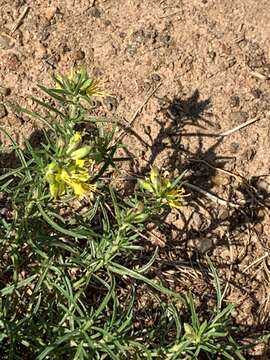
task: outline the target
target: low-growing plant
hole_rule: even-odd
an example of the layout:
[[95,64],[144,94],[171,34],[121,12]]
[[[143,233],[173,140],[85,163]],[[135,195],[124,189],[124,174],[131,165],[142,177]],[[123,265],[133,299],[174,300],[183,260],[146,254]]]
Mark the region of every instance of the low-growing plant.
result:
[[[221,298],[215,315],[209,320],[200,321],[191,296],[186,303],[184,296],[145,275],[156,259],[157,250],[145,265],[141,265],[139,254],[144,250],[141,240],[146,224],[170,208],[178,209],[183,205],[182,174],[176,179],[171,179],[166,172],[153,168],[147,178],[140,180],[132,196],[127,197],[115,186],[113,172],[117,175],[120,164],[128,159],[120,154],[124,144],[114,143],[114,134],[118,125],[108,119],[91,116],[95,97],[105,95],[100,82],[91,79],[84,68],[73,72],[68,76],[54,76],[55,88],[40,87],[45,93],[47,100],[33,99],[41,108],[37,113],[17,106],[16,111],[33,117],[43,123],[41,143],[36,148],[26,139],[24,149],[5,130],[1,129],[10,141],[10,149],[21,163],[4,167],[0,176],[1,201],[3,210],[0,222],[1,245],[0,268],[0,347],[1,359],[121,359],[198,359],[202,353],[209,354],[209,358],[225,357],[232,360],[234,352],[242,360],[239,347],[231,336],[229,322],[231,306],[221,309]],[[141,283],[146,284],[159,305],[158,324],[136,326],[136,286]],[[192,320],[184,322],[178,310],[179,302],[188,306]],[[136,257],[136,267],[131,265]]]

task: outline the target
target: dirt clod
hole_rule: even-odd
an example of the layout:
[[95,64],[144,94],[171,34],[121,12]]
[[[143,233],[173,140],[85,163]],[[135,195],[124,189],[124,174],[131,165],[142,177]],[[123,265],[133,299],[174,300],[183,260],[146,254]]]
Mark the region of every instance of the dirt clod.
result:
[[4,87],[0,85],[0,94],[4,96],[9,96],[11,93],[11,89],[7,87]]
[[240,99],[239,96],[235,95],[234,95],[230,97],[230,106],[233,107],[239,107],[240,103]]
[[0,34],[0,49],[7,50],[12,48],[13,46],[14,48],[14,39],[13,39],[9,36],[8,36],[5,34]]
[[80,61],[84,59],[85,57],[85,53],[84,51],[80,49],[81,50],[77,50],[74,55],[74,60],[76,61]]
[[230,114],[230,118],[234,125],[238,125],[245,122],[248,118],[248,116],[247,112],[241,111],[235,111]]

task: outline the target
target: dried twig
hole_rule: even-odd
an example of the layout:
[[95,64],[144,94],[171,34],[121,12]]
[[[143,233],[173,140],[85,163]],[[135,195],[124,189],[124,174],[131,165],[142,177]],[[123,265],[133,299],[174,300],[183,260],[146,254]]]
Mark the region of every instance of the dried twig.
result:
[[226,235],[229,246],[230,254],[230,259],[229,274],[221,297],[221,302],[225,298],[228,288],[230,284],[231,276],[232,278],[233,261],[233,253],[231,241],[229,236],[227,236]]
[[184,182],[183,185],[202,194],[214,202],[220,205],[224,206],[228,206],[234,208],[240,208],[241,205],[230,202],[220,198],[213,194],[194,185],[187,182]]
[[209,167],[215,170],[216,171],[226,174],[226,175],[234,177],[239,180],[240,178],[243,182],[243,180],[246,180],[243,176],[236,174],[224,169],[214,166],[206,161],[207,160],[201,159],[190,159],[191,162],[196,162],[204,164]]
[[[201,159],[192,159],[189,161],[202,163],[216,171],[223,173],[229,176],[231,176],[240,181],[244,184],[248,193],[252,199],[254,201],[264,208],[266,205],[259,200],[258,199],[254,194],[255,192],[256,194],[256,189],[252,186],[249,183],[246,178],[241,175],[237,174],[234,173],[212,165],[205,160]],[[267,175],[264,176],[268,176],[268,173]]]
[[247,268],[243,269],[243,273],[244,273],[250,268],[255,265],[259,263],[264,259],[269,256],[269,254],[267,251],[265,254],[258,259],[257,259],[246,267]]
[[22,13],[17,20],[13,26],[10,32],[10,34],[13,34],[19,27],[21,25],[23,20],[27,14],[30,8],[29,6],[26,6],[23,11]]
[[[144,101],[135,112],[130,120],[127,123],[130,128],[133,124],[135,120],[144,107],[148,102],[150,99],[158,89],[161,85],[163,83],[159,83],[153,90],[149,92],[149,93]],[[121,130],[119,134],[115,141],[117,142],[118,141],[124,137],[125,137],[126,133],[125,130]]]
[[269,80],[270,77],[260,73],[256,71],[251,71],[251,75],[260,79],[261,80]]
[[159,16],[159,19],[163,19],[169,17],[171,17],[177,15],[181,12],[183,11],[181,10],[179,10],[172,13],[166,14],[165,14],[161,16]]
[[241,124],[236,127],[219,134],[219,136],[223,136],[221,137],[227,136],[247,126],[261,119],[261,116],[258,116],[245,122]]

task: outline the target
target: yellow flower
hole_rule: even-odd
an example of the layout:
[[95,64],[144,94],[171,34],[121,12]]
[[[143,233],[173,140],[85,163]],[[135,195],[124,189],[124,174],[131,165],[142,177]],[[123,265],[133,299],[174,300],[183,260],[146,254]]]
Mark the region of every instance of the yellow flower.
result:
[[75,132],[73,136],[72,136],[70,140],[70,144],[77,143],[81,141],[82,137],[81,132]]
[[69,79],[67,80],[74,81],[76,74],[77,76],[75,69],[73,68],[72,67],[67,77]]
[[183,204],[183,199],[184,189],[177,187],[176,182],[172,182],[168,177],[169,173],[165,172],[161,173],[157,167],[153,167],[150,172],[150,176],[144,180],[139,180],[139,184],[141,188],[155,195],[158,201],[161,201],[161,203],[166,204],[172,208],[180,209]]
[[89,97],[100,96],[102,97],[107,95],[102,89],[103,85],[102,87],[103,83],[102,84],[101,80],[92,80],[90,85],[86,88],[86,93]]
[[75,161],[64,167],[60,167],[54,162],[50,163],[47,167],[45,178],[49,184],[50,193],[53,198],[58,198],[58,197],[67,193],[69,187],[75,194],[80,199],[89,195],[96,190],[96,186],[90,183],[90,175],[88,169],[86,165],[86,161],[82,159],[79,159]]
[[181,208],[183,204],[183,200],[184,190],[182,189],[172,189],[167,192],[166,191],[165,197],[167,204],[172,208],[180,209]]

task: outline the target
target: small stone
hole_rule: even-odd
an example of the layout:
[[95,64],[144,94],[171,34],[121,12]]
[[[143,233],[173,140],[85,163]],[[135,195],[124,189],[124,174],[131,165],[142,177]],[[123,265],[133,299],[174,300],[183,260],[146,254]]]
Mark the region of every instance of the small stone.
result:
[[236,142],[232,142],[230,145],[230,149],[233,154],[234,152],[234,154],[238,152],[240,148],[240,144]]
[[136,54],[137,52],[137,46],[134,44],[129,44],[125,50],[125,52],[132,56]]
[[43,44],[39,42],[36,46],[35,50],[35,54],[36,58],[41,59],[45,57],[46,57],[47,52],[46,48]]
[[263,234],[263,229],[264,231],[263,226],[261,223],[257,223],[254,227],[255,232],[260,235]]
[[192,246],[196,249],[201,253],[205,253],[211,249],[213,248],[214,244],[214,240],[211,238],[199,238],[201,239],[196,239],[192,240]]
[[243,158],[248,160],[252,160],[255,156],[256,154],[256,150],[254,148],[250,148],[246,150],[243,154]]
[[5,117],[7,115],[7,111],[5,106],[2,104],[0,104],[0,119]]
[[200,230],[202,226],[203,223],[202,219],[202,215],[196,212],[195,212],[192,217],[192,222],[191,224],[193,229],[196,230]]
[[232,122],[236,125],[242,124],[244,122],[248,119],[248,115],[247,112],[241,111],[235,111],[230,114],[230,118]]
[[7,66],[10,71],[14,71],[18,70],[18,69],[21,64],[21,63],[17,55],[13,53],[9,53],[11,54],[6,54],[6,60]]
[[258,99],[262,96],[263,93],[260,89],[256,88],[252,88],[254,89],[251,89],[251,93],[254,97]]
[[169,44],[171,40],[171,36],[168,34],[163,34],[160,36],[160,40],[159,38],[160,42],[161,42],[166,45],[167,45]]
[[235,95],[234,95],[230,97],[230,106],[233,107],[239,107],[240,103],[240,99],[239,96]]
[[119,35],[120,38],[122,39],[126,38],[127,34],[124,32],[120,32]]
[[257,188],[262,191],[268,193],[270,193],[270,184],[266,181],[262,179],[259,179],[257,183]]
[[229,218],[230,216],[230,210],[226,208],[225,208],[221,210],[219,214],[219,219],[223,221]]
[[74,60],[76,61],[80,61],[84,59],[85,57],[85,52],[80,49],[81,50],[77,50],[74,55]]
[[95,6],[93,7],[92,7],[89,13],[91,13],[89,14],[95,18],[100,18],[101,16],[101,11]]
[[0,34],[0,49],[7,50],[12,48],[13,47],[15,43],[13,39],[7,35],[5,34]]
[[159,82],[161,79],[160,75],[159,75],[155,73],[151,75],[151,80],[155,82]]
[[111,21],[109,20],[105,20],[104,23],[105,26],[108,27],[112,25]]
[[138,31],[133,32],[132,36],[133,40],[137,42],[137,43],[141,43],[141,44],[145,43],[146,39],[146,36],[144,30],[140,29],[141,30],[136,30]]
[[45,18],[48,19],[46,20],[50,22],[53,18],[55,15],[57,11],[57,7],[56,7],[50,6],[52,7],[47,7],[45,13]]
[[4,96],[7,96],[11,94],[11,89],[9,88],[0,86],[0,94]]
[[117,108],[117,104],[118,106],[116,98],[109,96],[105,98],[104,103],[108,111],[115,111]]
[[220,186],[225,186],[229,185],[230,181],[230,178],[227,176],[223,174],[219,174],[215,175],[212,179],[212,181],[215,185]]

